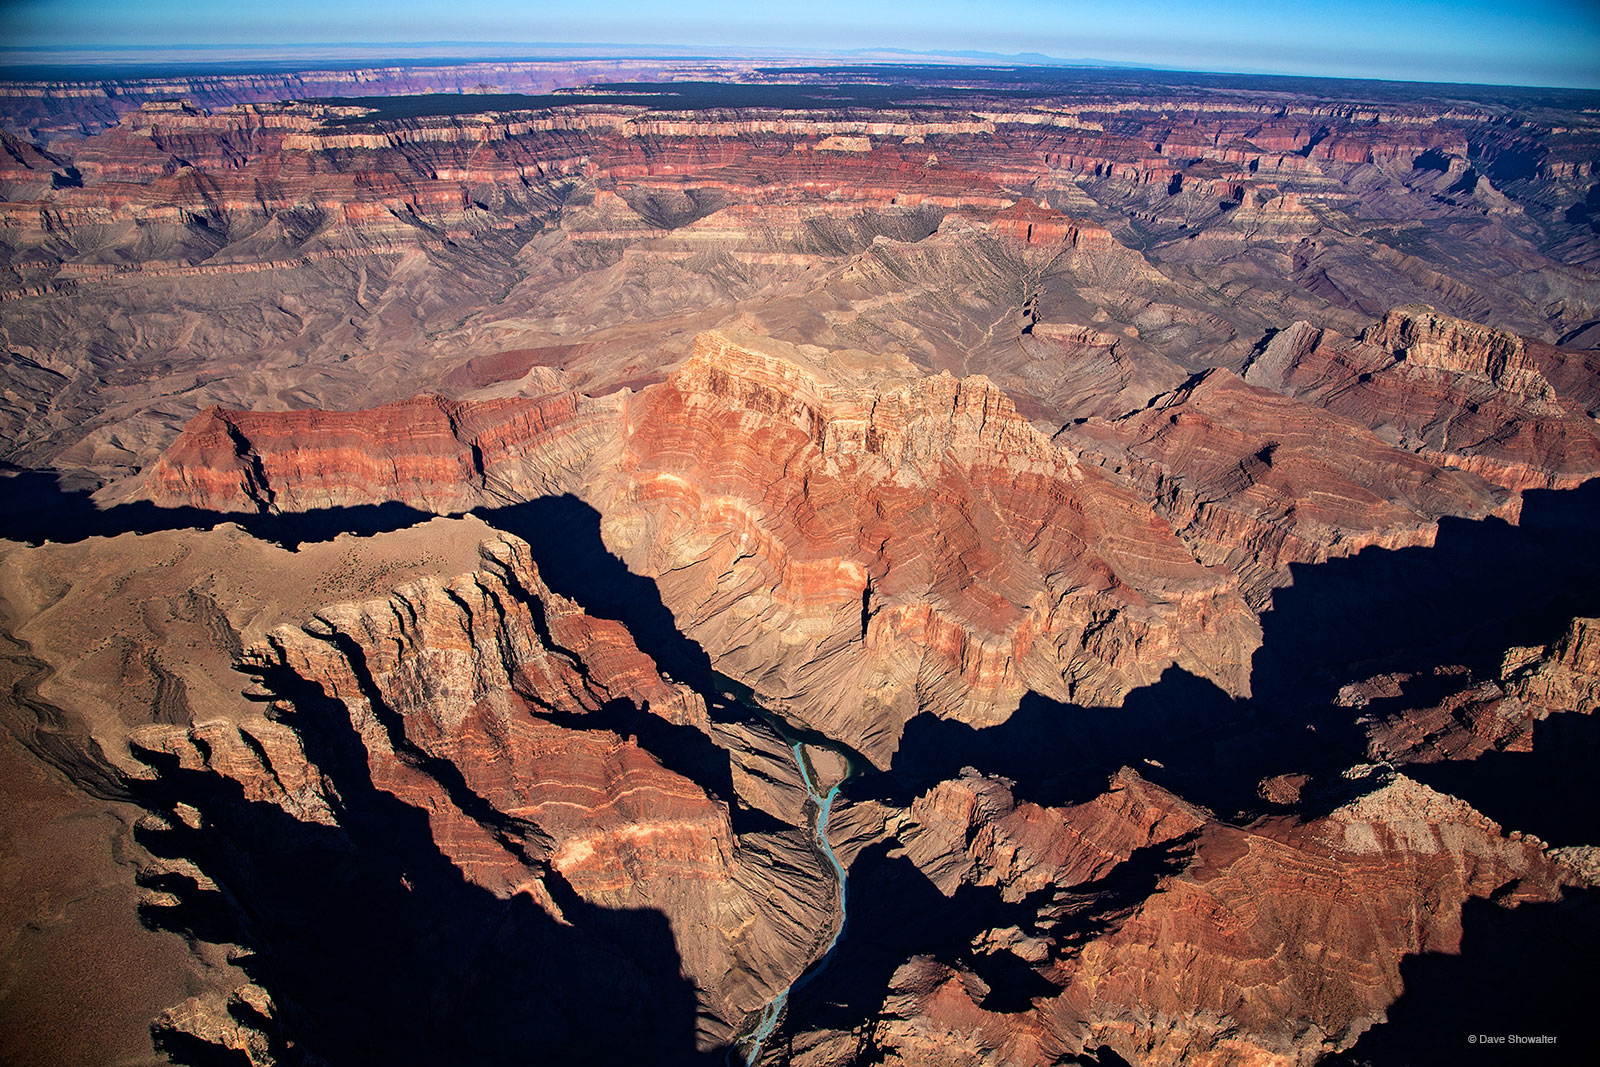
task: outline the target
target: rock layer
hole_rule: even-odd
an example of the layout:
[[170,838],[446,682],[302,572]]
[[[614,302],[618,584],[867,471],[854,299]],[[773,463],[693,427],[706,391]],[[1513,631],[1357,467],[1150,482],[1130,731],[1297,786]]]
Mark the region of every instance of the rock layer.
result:
[[510,502],[564,489],[602,431],[574,394],[537,399],[517,398],[466,404],[426,396],[369,411],[262,413],[211,410],[195,418],[146,476],[144,494],[158,505],[196,507],[225,512],[301,511],[394,501],[435,513],[461,513],[475,506]]
[[664,597],[685,628],[763,694],[791,703],[799,715],[883,760],[892,751],[900,723],[924,710],[978,720],[1004,716],[1027,688],[1062,697],[1111,701],[1175,663],[1239,692],[1258,629],[1226,572],[1199,566],[1166,524],[1132,493],[1040,435],[991,382],[940,376],[892,390],[835,385],[827,373],[715,334],[667,381],[623,402],[619,414],[571,396],[465,405],[426,400],[368,414],[213,414],[199,418],[147,477],[158,502],[245,511],[251,505],[289,510],[394,500],[424,509],[455,510],[491,499],[513,500],[573,484],[602,511],[607,541],[639,572],[661,578]]
[[1227,575],[1200,567],[1147,505],[1037,432],[988,381],[940,376],[895,389],[842,387],[785,360],[717,336],[706,336],[683,368],[627,406],[619,491],[598,498],[608,542],[638,571],[656,576],[685,628],[762,692],[790,703],[807,722],[882,760],[894,747],[898,724],[923,710],[979,722],[1005,716],[1025,689],[1111,702],[1175,662],[1238,692],[1256,628]]
[[1060,438],[1084,449],[1128,479],[1159,506],[1203,563],[1224,566],[1239,575],[1254,605],[1263,606],[1269,588],[1287,581],[1289,563],[1318,563],[1375,545],[1388,548],[1433,544],[1437,517],[1516,512],[1510,494],[1481,478],[1384,442],[1379,436],[1345,418],[1247,385],[1227,370],[1216,369],[1153,401],[1147,408],[1115,420],[1094,419],[1064,430]]
[[[1595,120],[1590,100],[1560,91],[1341,84],[1017,67],[772,69],[694,59],[665,82],[530,98],[460,93],[649,73],[650,64],[473,64],[83,84],[0,84],[0,435],[3,778],[7,805],[0,1058],[44,1062],[180,1062],[718,1062],[774,1002],[762,1063],[1307,1063],[1328,1055],[1411,1063],[1402,1037],[1422,1029],[1439,1055],[1439,1000],[1467,987],[1473,1016],[1583,1021],[1569,987],[1593,954],[1595,669],[1592,488],[1553,494],[1600,474]],[[849,888],[812,837],[819,791],[837,784],[826,831]],[[268,104],[281,96],[399,90],[451,95]]]
[[[1403,991],[1400,964],[1408,953],[1459,951],[1463,902],[1495,893],[1503,906],[1555,899],[1571,876],[1535,839],[1504,838],[1499,827],[1463,803],[1400,776],[1366,784],[1361,797],[1310,823],[1273,819],[1248,828],[1227,826],[1124,770],[1101,801],[1063,810],[1016,804],[1003,783],[964,778],[918,800],[902,833],[909,854],[937,857],[931,877],[982,884],[994,879],[1010,894],[1055,886],[1055,899],[1030,917],[1028,930],[996,931],[979,949],[1025,961],[1048,983],[1019,1014],[994,1010],[990,986],[970,970],[928,958],[911,959],[895,975],[870,1041],[885,1063],[1035,1063],[1108,1049],[1132,1063],[1307,1064],[1353,1044]],[[1118,907],[1100,880],[1140,848],[1162,842],[1182,842],[1182,872],[1160,877],[1148,898]],[[1083,914],[1108,905],[1098,933],[1083,937]],[[973,859],[966,870],[942,865],[964,852]],[[952,831],[957,840],[937,846],[928,835]],[[1037,875],[1016,879],[1035,864]]]
[[[1384,440],[1515,490],[1537,487],[1570,488],[1594,476],[1600,456],[1600,439],[1588,411],[1594,409],[1593,374],[1573,374],[1581,355],[1530,343],[1508,333],[1439,314],[1430,308],[1396,308],[1356,340],[1297,324],[1274,337],[1245,371],[1245,381],[1288,394],[1370,427]],[[1565,396],[1558,393],[1546,371],[1573,384]]]
[[[592,618],[544,585],[524,543],[504,535],[483,545],[480,569],[452,579],[403,585],[384,599],[327,606],[302,626],[281,626],[243,659],[282,700],[282,719],[140,728],[130,736],[135,753],[170,777],[177,769],[217,775],[236,783],[247,801],[276,805],[295,821],[340,829],[349,811],[339,792],[349,770],[320,765],[296,732],[330,729],[301,723],[306,716],[343,714],[364,758],[366,781],[426,818],[428,838],[468,882],[501,899],[529,898],[556,922],[572,922],[573,901],[612,911],[651,909],[667,915],[681,966],[699,991],[702,1041],[721,1041],[806,961],[811,929],[832,904],[830,883],[807,848],[803,828],[738,839],[730,821],[731,796],[717,796],[609,725],[659,717],[665,729],[701,734],[708,726],[704,699],[687,687],[666,682],[618,623]],[[794,869],[786,878],[769,877],[775,854]],[[320,692],[322,705],[308,704],[305,692]],[[784,775],[781,763],[764,773]]]

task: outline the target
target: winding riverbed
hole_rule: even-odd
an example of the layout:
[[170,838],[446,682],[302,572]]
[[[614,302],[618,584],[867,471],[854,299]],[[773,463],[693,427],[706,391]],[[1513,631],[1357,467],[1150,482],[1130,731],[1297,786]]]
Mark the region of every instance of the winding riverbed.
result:
[[[841,788],[850,777],[854,769],[847,756],[847,772],[825,795],[819,791],[810,761],[806,753],[806,741],[792,742],[791,751],[811,803],[813,843],[818,853],[827,860],[834,872],[838,895],[838,923],[822,954],[807,965],[797,980],[771,1000],[757,1017],[749,1032],[738,1038],[729,1053],[728,1062],[733,1065],[742,1047],[742,1062],[748,1067],[758,1062],[763,1048],[777,1028],[792,993],[816,977],[828,964],[844,931],[846,922],[846,869],[834,852],[828,837],[828,823],[832,808]],[[783,733],[781,722],[757,705],[754,709]]]

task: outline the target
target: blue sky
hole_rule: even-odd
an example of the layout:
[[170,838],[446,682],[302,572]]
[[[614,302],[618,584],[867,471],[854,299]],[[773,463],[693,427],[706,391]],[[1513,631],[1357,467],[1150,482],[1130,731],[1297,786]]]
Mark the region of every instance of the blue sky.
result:
[[290,0],[213,6],[200,0],[0,0],[0,40],[14,46],[96,47],[248,44],[285,45],[339,42],[592,42],[812,49],[896,48],[1039,52],[1065,59],[1088,58],[1193,69],[1518,84],[1600,87],[1600,0],[1236,0],[1220,3],[1191,0],[854,0],[711,0],[560,2],[497,0]]

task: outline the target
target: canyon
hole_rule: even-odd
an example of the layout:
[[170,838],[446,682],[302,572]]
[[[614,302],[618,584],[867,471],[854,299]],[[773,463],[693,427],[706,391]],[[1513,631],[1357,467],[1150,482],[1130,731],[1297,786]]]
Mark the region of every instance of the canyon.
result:
[[1595,93],[1068,68],[774,64],[622,58],[0,82],[0,713],[5,961],[0,964],[0,1060],[42,1063],[301,1064],[483,1062],[1341,1065],[1487,1060],[1469,1033],[1550,1034],[1566,1060],[1595,1050],[1575,978],[1600,944],[1600,826],[1587,776],[1600,749],[1600,267]]

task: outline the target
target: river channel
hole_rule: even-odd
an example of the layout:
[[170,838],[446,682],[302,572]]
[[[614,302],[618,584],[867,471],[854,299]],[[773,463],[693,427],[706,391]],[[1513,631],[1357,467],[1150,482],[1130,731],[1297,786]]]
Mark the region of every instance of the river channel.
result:
[[[761,706],[743,686],[731,685],[743,707],[774,729],[788,745],[808,797],[807,809],[811,819],[812,843],[814,850],[832,868],[837,888],[837,924],[825,947],[804,969],[795,981],[771,1000],[737,1037],[727,1056],[729,1067],[754,1065],[781,1021],[791,995],[818,976],[827,966],[844,932],[846,924],[847,870],[833,850],[828,834],[828,824],[832,809],[841,789],[857,772],[857,756],[845,746],[836,744],[819,734],[807,730],[803,740],[794,726],[775,713]],[[808,745],[833,751],[844,759],[847,768],[840,780],[824,793],[820,790],[815,769],[806,751]]]

